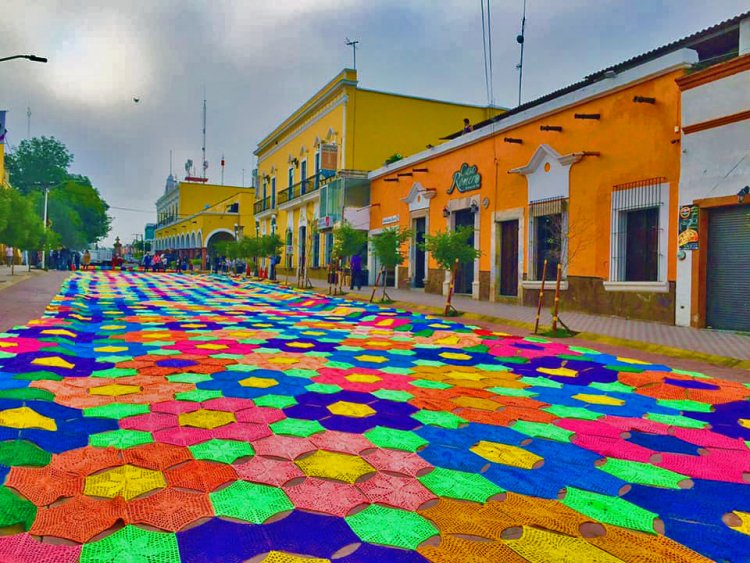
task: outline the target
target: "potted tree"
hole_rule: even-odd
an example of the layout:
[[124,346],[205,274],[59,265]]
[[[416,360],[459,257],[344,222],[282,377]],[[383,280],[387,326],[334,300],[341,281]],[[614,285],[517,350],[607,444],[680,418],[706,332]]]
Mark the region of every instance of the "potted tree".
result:
[[[404,257],[401,250],[403,245],[408,241],[411,236],[411,231],[407,229],[395,227],[385,229],[371,238],[372,250],[381,266],[381,271],[383,279],[383,291],[381,299],[381,303],[392,302],[386,291],[386,286],[387,272],[395,268],[403,263]],[[377,287],[377,280],[375,288],[374,286],[370,302],[374,297]]]
[[431,256],[442,268],[450,273],[450,280],[448,293],[446,299],[444,314],[447,316],[452,315],[457,315],[458,311],[451,304],[456,275],[459,264],[473,262],[480,254],[479,250],[467,243],[475,230],[470,226],[464,226],[452,231],[443,232],[439,231],[433,235],[425,234],[425,242],[421,245],[424,250],[430,252]]
[[[345,221],[333,230],[334,244],[332,255],[336,260],[341,260],[343,269],[343,261],[348,259],[350,263],[352,256],[361,252],[367,240],[367,232],[355,229],[349,222]],[[339,291],[343,281],[342,271],[338,277],[339,283]]]

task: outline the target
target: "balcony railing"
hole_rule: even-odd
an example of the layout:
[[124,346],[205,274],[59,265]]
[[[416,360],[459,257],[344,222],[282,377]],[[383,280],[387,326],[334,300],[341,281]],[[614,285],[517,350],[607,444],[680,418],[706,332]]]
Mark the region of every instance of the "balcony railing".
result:
[[306,194],[318,190],[325,181],[325,179],[322,173],[318,173],[304,179],[288,188],[284,189],[279,193],[278,200],[279,205],[292,201]]
[[267,197],[254,202],[254,214],[257,214],[272,208],[271,207],[271,197]]

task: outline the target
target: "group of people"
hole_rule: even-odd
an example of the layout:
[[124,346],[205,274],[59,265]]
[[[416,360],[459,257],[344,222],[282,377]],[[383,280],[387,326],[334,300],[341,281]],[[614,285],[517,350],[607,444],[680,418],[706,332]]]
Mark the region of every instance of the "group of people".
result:
[[174,269],[178,271],[187,271],[193,269],[193,265],[187,257],[183,256],[181,257],[174,253],[170,254],[166,253],[161,254],[157,253],[152,254],[146,253],[142,260],[142,265],[146,271],[152,270],[152,272],[165,271],[168,269]]
[[49,255],[48,268],[58,270],[77,270],[81,269],[86,270],[90,269],[91,265],[91,256],[88,250],[80,251],[63,248],[58,250],[52,250]]

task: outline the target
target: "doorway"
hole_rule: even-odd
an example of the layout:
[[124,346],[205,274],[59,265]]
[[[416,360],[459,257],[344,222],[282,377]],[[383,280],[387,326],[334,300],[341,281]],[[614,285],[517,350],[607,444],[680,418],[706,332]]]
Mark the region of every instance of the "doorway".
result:
[[[474,262],[459,264],[455,283],[454,292],[462,294],[471,294],[474,280]],[[463,209],[455,213],[454,222],[455,229],[466,226],[474,227],[474,213],[469,209]],[[473,233],[466,243],[474,248],[474,238],[478,233]]]
[[422,217],[414,219],[414,273],[413,286],[416,288],[424,288],[424,280],[426,276],[426,253],[422,246],[425,241],[426,225],[426,217]]
[[300,272],[304,270],[306,255],[306,249],[307,237],[306,235],[307,231],[306,226],[299,226],[299,266]]
[[519,222],[518,219],[500,222],[500,283],[499,291],[501,296],[512,296],[514,297],[518,295],[518,240]]

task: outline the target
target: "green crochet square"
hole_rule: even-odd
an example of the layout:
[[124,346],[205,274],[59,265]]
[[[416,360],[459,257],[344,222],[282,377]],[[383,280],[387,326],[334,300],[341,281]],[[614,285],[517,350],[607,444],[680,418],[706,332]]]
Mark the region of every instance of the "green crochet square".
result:
[[101,406],[87,408],[83,410],[84,417],[93,417],[117,419],[148,413],[150,409],[149,405],[143,404],[111,403],[110,404]]
[[645,532],[656,535],[653,524],[657,514],[642,508],[619,497],[612,497],[567,486],[565,496],[561,502],[568,507],[594,519],[600,522]]
[[452,413],[443,411],[437,411],[421,410],[411,415],[413,418],[424,424],[446,428],[457,429],[463,424],[467,424],[468,421]]
[[428,444],[427,440],[412,432],[392,429],[380,426],[376,426],[363,434],[374,444],[379,447],[414,452]]
[[25,440],[13,440],[0,442],[0,465],[15,466],[46,466],[51,460],[51,454],[33,443]]
[[231,485],[219,491],[210,494],[210,499],[217,516],[225,516],[251,522],[260,525],[273,515],[295,508],[292,503],[282,489],[274,487],[241,481],[237,481]]
[[269,425],[274,434],[303,437],[308,437],[317,433],[324,432],[325,428],[316,420],[307,420],[301,419],[287,418],[273,423]]
[[488,498],[505,491],[481,475],[443,468],[435,467],[434,471],[417,478],[421,483],[431,491],[438,496],[484,503]]
[[146,530],[132,525],[128,525],[116,532],[98,541],[84,544],[80,557],[80,563],[108,563],[126,561],[149,563],[168,563],[181,561],[176,534]]
[[89,441],[91,446],[104,448],[109,447],[124,449],[140,445],[154,442],[153,438],[150,432],[120,429],[118,430],[94,434],[89,437]]
[[418,514],[394,508],[377,505],[370,505],[365,509],[344,519],[354,532],[364,542],[397,547],[414,550],[425,541],[439,533],[432,523]]
[[255,452],[251,444],[244,442],[234,440],[216,439],[212,439],[205,442],[189,446],[194,458],[215,461],[228,464],[232,464],[236,460],[243,457],[253,456]]

